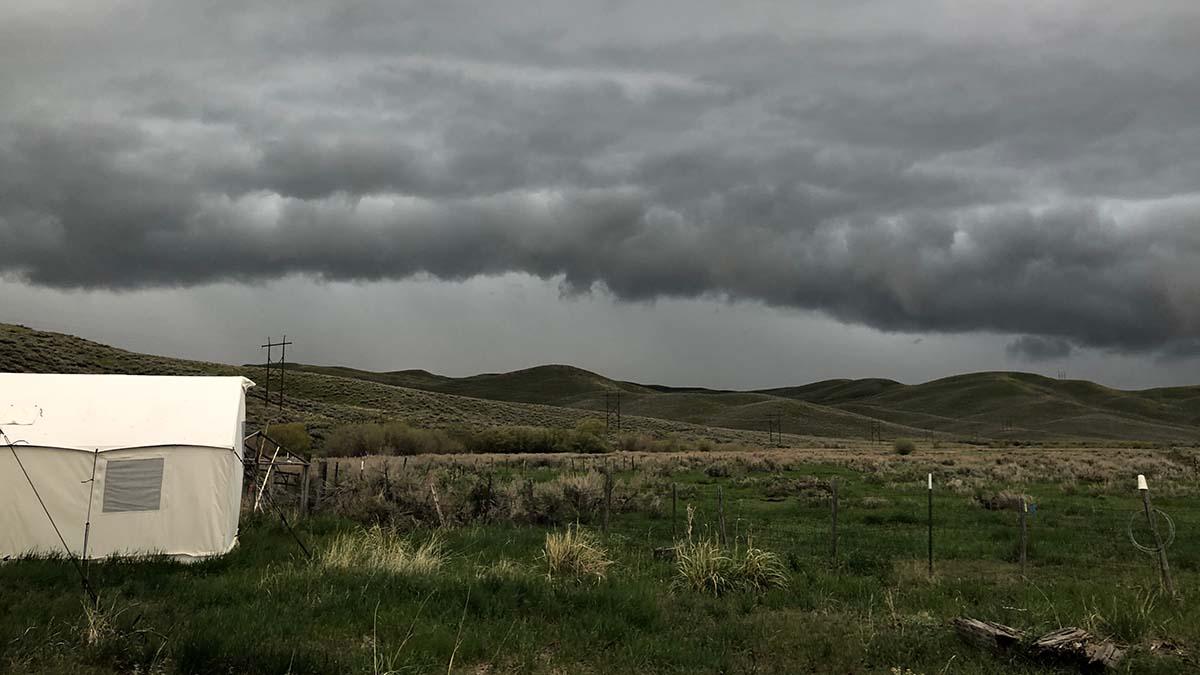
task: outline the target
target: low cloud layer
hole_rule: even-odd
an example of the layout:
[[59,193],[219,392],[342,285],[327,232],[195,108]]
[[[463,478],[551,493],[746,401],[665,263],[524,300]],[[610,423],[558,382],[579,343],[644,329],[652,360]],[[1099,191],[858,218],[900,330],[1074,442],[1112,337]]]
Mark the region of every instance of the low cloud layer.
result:
[[1068,341],[1058,338],[1047,338],[1027,335],[1019,337],[1008,344],[1006,350],[1010,356],[1032,362],[1041,362],[1065,359],[1072,354],[1072,346]]
[[1048,2],[1034,14],[1014,15],[1002,4],[913,2],[900,11],[894,3],[818,3],[817,8],[738,10],[724,4],[554,3],[551,9],[518,3],[283,3],[214,11],[200,3],[125,3],[107,10],[0,8],[0,271],[43,287],[124,289],[270,280],[298,273],[333,280],[401,279],[421,274],[452,281],[516,271],[563,280],[568,293],[604,287],[622,300],[712,296],[818,311],[843,321],[896,331],[1013,333],[1010,353],[1034,360],[1068,356],[1071,344],[1168,356],[1194,355],[1200,331],[1200,72],[1200,16],[1193,3],[1160,3],[1156,12],[1097,11],[1080,2]]

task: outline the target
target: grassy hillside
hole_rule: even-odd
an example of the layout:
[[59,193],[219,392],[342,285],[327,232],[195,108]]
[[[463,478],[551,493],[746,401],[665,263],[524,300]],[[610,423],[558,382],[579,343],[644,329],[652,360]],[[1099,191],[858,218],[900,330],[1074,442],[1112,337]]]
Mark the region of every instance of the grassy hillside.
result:
[[914,386],[885,379],[831,380],[800,386],[743,392],[624,383],[570,366],[545,366],[507,373],[454,378],[417,371],[386,373],[299,365],[295,368],[312,372],[335,372],[342,376],[500,401],[533,402],[604,412],[607,395],[620,390],[623,413],[717,427],[756,430],[767,429],[768,420],[780,415],[785,433],[864,438],[877,422],[884,437],[917,436],[951,437],[956,439],[1059,441],[1092,439],[1164,442],[1200,440],[1200,387],[1179,387],[1138,391],[1116,390],[1086,381],[1062,381],[1026,373],[985,372],[953,376]]
[[733,392],[643,385],[617,381],[589,371],[565,365],[548,365],[505,373],[453,378],[413,370],[378,373],[342,367],[329,367],[288,364],[299,372],[329,374],[496,401],[545,404],[593,411],[603,416],[607,406],[615,404],[612,394],[619,392],[622,415],[670,420],[705,426],[764,432],[768,427],[768,420],[780,417],[785,434],[837,437],[867,437],[873,422],[879,422],[886,437],[925,435],[926,431],[901,422],[879,421],[855,412],[758,392]]
[[[252,398],[250,413],[253,420],[305,421],[318,431],[340,423],[402,419],[419,426],[483,428],[506,425],[572,427],[585,417],[604,417],[609,394],[620,393],[624,430],[658,435],[674,434],[717,441],[763,443],[769,419],[781,418],[784,434],[799,436],[864,438],[876,424],[885,438],[928,436],[953,439],[1061,441],[1094,439],[1169,442],[1200,440],[1200,387],[1177,387],[1126,392],[1083,381],[1062,381],[1024,373],[972,373],[910,386],[886,379],[832,380],[796,387],[740,392],[634,384],[565,365],[540,366],[519,371],[454,378],[417,370],[373,372],[350,368],[289,364],[287,375],[288,405],[281,411]],[[0,371],[243,375],[259,382],[255,395],[265,391],[262,366],[235,366],[138,354],[71,336],[0,323]]]
[[[319,439],[332,426],[349,423],[402,419],[416,426],[439,428],[460,426],[473,429],[518,425],[571,428],[583,420],[598,415],[585,409],[489,400],[395,385],[363,377],[346,377],[333,374],[338,369],[318,369],[322,372],[287,371],[286,375],[288,399],[282,410],[275,404],[268,408],[261,399],[266,387],[262,366],[239,366],[139,354],[65,334],[37,330],[10,324],[0,324],[0,372],[114,373],[153,375],[242,375],[257,382],[247,406],[251,423],[304,421]],[[765,434],[639,416],[630,411],[622,419],[625,431],[660,436],[669,435],[720,442],[763,443]],[[272,378],[272,392],[278,392],[278,372]],[[803,439],[784,438],[796,444]]]

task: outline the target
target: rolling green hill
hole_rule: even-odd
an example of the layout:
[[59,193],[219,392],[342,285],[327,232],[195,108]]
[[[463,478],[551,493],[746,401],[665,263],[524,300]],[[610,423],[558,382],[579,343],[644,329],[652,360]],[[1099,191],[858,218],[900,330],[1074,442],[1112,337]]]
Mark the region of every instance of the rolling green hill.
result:
[[383,373],[295,364],[297,371],[334,372],[342,376],[500,401],[532,402],[604,412],[610,401],[605,395],[620,391],[623,413],[709,426],[753,430],[766,429],[767,420],[779,415],[785,432],[820,436],[867,437],[875,421],[884,437],[929,436],[969,440],[1004,439],[1008,440],[1059,441],[1090,439],[1193,442],[1200,438],[1200,387],[1178,387],[1125,392],[1080,380],[1056,380],[1029,373],[987,372],[959,375],[912,386],[881,378],[827,380],[806,385],[745,392],[635,384],[613,380],[591,372],[568,366],[543,366],[506,373],[454,378],[418,371]]
[[287,406],[264,406],[262,366],[235,366],[134,353],[68,335],[0,323],[0,371],[242,375],[259,382],[248,407],[252,421],[305,421],[318,432],[341,423],[398,419],[426,427],[519,425],[569,427],[588,417],[602,417],[618,392],[625,431],[751,443],[763,443],[768,420],[778,417],[790,442],[805,436],[864,438],[876,427],[885,439],[906,436],[970,440],[1000,439],[1038,441],[1107,440],[1163,442],[1200,441],[1200,387],[1178,387],[1133,391],[1116,390],[1086,381],[1062,381],[1025,373],[991,372],[960,375],[911,386],[885,379],[833,380],[793,387],[743,392],[637,384],[613,380],[572,366],[554,365],[457,378],[416,370],[373,372],[344,367],[287,364]]
[[594,411],[602,416],[615,401],[614,393],[620,392],[621,414],[677,421],[708,427],[766,431],[769,420],[777,417],[781,420],[784,433],[832,437],[868,437],[873,422],[880,424],[882,433],[888,437],[925,435],[925,430],[905,424],[873,419],[856,412],[758,392],[736,392],[637,384],[613,380],[592,372],[566,365],[547,365],[505,373],[453,378],[412,370],[378,373],[347,368],[289,364],[289,368],[301,372],[329,374],[476,398],[517,403],[534,403]]
[[[248,418],[252,425],[280,422],[304,421],[319,439],[330,428],[340,424],[387,420],[403,420],[417,426],[439,428],[459,426],[475,429],[513,425],[572,428],[584,419],[597,417],[595,412],[579,408],[490,400],[389,384],[397,374],[378,374],[367,378],[358,370],[355,377],[338,375],[339,369],[289,370],[286,374],[288,398],[282,409],[277,405],[266,406],[262,398],[266,386],[262,366],[238,366],[141,354],[64,334],[0,323],[0,372],[115,373],[150,375],[241,375],[257,382],[248,401]],[[634,415],[630,412],[623,417],[623,428],[629,432],[726,442],[763,443],[765,434]],[[422,376],[411,371],[400,375],[418,383]],[[278,372],[272,378],[272,392],[278,392]],[[801,443],[805,439],[784,437],[786,442]],[[426,373],[425,379],[439,379]]]

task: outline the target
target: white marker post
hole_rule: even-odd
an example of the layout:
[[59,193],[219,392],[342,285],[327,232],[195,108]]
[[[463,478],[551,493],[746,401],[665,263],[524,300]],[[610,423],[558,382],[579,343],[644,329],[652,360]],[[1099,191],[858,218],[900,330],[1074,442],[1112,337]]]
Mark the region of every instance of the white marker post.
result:
[[1138,489],[1141,493],[1145,515],[1153,536],[1158,557],[1163,584],[1169,594],[1174,597],[1175,591],[1170,573],[1166,549],[1158,531],[1156,515],[1150,501],[1148,485],[1144,475],[1139,474],[1137,478]]
[[928,473],[928,488],[928,573],[931,578],[933,574],[933,492],[932,473]]

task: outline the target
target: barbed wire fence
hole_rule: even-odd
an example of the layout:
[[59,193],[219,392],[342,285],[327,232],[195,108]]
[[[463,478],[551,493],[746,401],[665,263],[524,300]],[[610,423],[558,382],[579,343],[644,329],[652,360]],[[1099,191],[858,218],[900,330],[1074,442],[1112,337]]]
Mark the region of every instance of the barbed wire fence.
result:
[[[795,470],[736,476],[708,476],[694,468],[690,474],[657,466],[643,458],[600,455],[533,460],[521,457],[404,457],[339,459],[314,463],[314,508],[335,491],[368,482],[395,479],[411,471],[427,477],[439,471],[451,479],[485,481],[502,474],[522,484],[567,475],[610,474],[617,490],[655,490],[656,507],[648,511],[617,509],[593,519],[592,525],[616,542],[653,552],[671,548],[686,538],[690,506],[692,539],[707,538],[734,550],[752,546],[774,552],[793,565],[862,570],[908,561],[916,568],[927,564],[932,539],[932,573],[969,568],[972,574],[1038,577],[1039,569],[1071,566],[1075,575],[1097,577],[1155,572],[1155,560],[1170,554],[1183,569],[1193,569],[1200,560],[1200,545],[1185,535],[1200,527],[1200,512],[1184,497],[1168,494],[1148,515],[1131,478],[1128,493],[1103,490],[1047,495],[1044,485],[1037,496],[1022,493],[1029,487],[1016,483],[1007,491],[990,480],[993,492],[935,481],[931,492],[926,481],[893,481],[828,466],[824,477],[798,476]],[[610,501],[612,488],[601,488]]]

